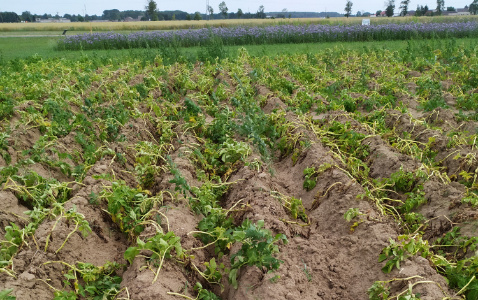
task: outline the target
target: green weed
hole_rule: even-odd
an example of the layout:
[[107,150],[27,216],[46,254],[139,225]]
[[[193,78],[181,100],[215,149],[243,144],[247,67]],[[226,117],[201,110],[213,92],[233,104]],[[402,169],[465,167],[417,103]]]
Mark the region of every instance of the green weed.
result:
[[312,190],[316,185],[318,177],[319,176],[324,172],[331,168],[333,166],[329,163],[325,163],[321,165],[318,168],[312,167],[305,168],[303,172],[304,176],[304,180],[303,187],[308,191]]
[[303,270],[306,276],[308,281],[311,282],[313,278],[311,274],[310,273],[309,269],[308,269],[306,264],[302,259],[302,261],[304,265]]
[[0,299],[3,300],[16,300],[16,297],[11,295],[10,295],[13,291],[13,289],[5,289],[0,291]]

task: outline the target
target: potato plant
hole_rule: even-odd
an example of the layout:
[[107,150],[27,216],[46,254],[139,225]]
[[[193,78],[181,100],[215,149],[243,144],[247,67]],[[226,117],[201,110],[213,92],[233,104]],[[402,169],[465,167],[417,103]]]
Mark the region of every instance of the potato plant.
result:
[[[28,213],[6,212],[0,243],[0,283],[19,280],[27,266],[17,265],[16,260],[33,261],[36,268],[52,268],[32,275],[58,299],[128,298],[130,282],[123,282],[124,273],[142,271],[157,284],[173,270],[187,278],[186,289],[165,291],[168,295],[195,299],[215,299],[242,292],[247,279],[240,274],[259,269],[261,284],[283,284],[284,273],[297,268],[304,279],[295,279],[305,293],[322,284],[315,273],[322,259],[307,260],[306,249],[320,256],[307,242],[339,232],[354,236],[340,239],[354,245],[356,236],[378,224],[394,234],[387,246],[372,255],[385,277],[418,255],[427,259],[458,296],[476,299],[476,258],[472,254],[478,242],[469,227],[478,202],[476,125],[478,106],[476,99],[476,44],[415,41],[400,51],[327,49],[317,55],[309,53],[256,58],[243,49],[225,59],[207,59],[214,49],[204,53],[204,62],[197,63],[152,51],[150,56],[133,59],[101,58],[87,52],[75,61],[37,58],[7,62],[0,67],[0,118],[0,181],[2,192]],[[414,289],[423,280],[414,276],[403,280],[410,288],[393,294],[393,280],[370,281],[369,299],[419,299]],[[96,238],[122,247],[109,264],[85,262],[75,252]],[[334,213],[322,213],[322,202],[343,200]],[[17,286],[0,290],[0,297],[11,299]],[[29,256],[38,250],[40,263]],[[262,281],[272,271],[274,277]],[[247,179],[253,186],[241,185]],[[445,214],[436,217],[430,211]]]

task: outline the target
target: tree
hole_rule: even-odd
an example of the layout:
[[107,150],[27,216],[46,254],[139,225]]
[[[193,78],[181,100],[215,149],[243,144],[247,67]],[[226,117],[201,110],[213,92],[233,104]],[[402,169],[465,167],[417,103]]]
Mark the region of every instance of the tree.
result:
[[222,14],[224,18],[227,18],[227,15],[228,9],[225,2],[224,1],[219,4],[219,10],[221,14]]
[[456,9],[455,8],[450,6],[449,8],[448,6],[446,10],[449,12],[456,12]]
[[377,10],[375,14],[376,17],[377,15],[377,17],[381,15],[382,11],[381,10]]
[[357,11],[356,15],[357,17],[361,17],[362,15],[361,11]]
[[437,0],[437,6],[436,11],[437,15],[441,15],[442,13],[445,9],[445,1],[443,0]]
[[70,20],[72,22],[78,22],[78,17],[75,15],[65,14],[63,17]]
[[266,16],[264,11],[265,9],[263,5],[261,5],[258,10],[256,16],[258,17],[256,18],[265,19]]
[[474,15],[476,15],[478,12],[478,0],[474,0],[469,6],[469,8],[468,8],[470,13]]
[[22,21],[29,22],[33,22],[35,21],[35,17],[29,12],[31,11],[24,11],[23,13],[22,11],[21,17]]
[[353,3],[349,0],[346,2],[345,11],[345,15],[347,18],[351,15]]
[[276,18],[280,18],[285,19],[288,12],[286,8],[285,8],[281,10],[283,11],[275,16]]
[[113,21],[120,20],[121,18],[121,14],[119,10],[117,9],[114,9],[110,10],[104,10],[103,12],[102,19],[104,20],[108,20]]
[[408,7],[410,0],[403,0],[401,1],[400,10],[400,15],[402,16],[406,16],[408,13]]
[[282,11],[282,18],[285,19],[287,14],[288,14],[288,12],[287,8],[284,8]]
[[423,6],[417,5],[417,9],[415,13],[415,16],[420,17],[418,16],[422,16],[429,15],[428,10],[429,12],[429,9],[427,5]]
[[243,12],[242,9],[239,8],[237,12],[237,16],[239,19],[243,16]]
[[5,23],[12,23],[19,22],[21,21],[19,16],[14,12],[0,12],[0,23],[4,22]]
[[202,20],[202,17],[200,13],[199,12],[195,12],[194,19],[195,20],[200,21],[198,20]]
[[212,7],[208,5],[207,10],[209,17],[209,19],[213,19],[213,17],[214,11]]
[[428,14],[429,10],[428,5],[425,5],[425,6],[421,8],[422,12],[423,17],[424,16]]
[[147,13],[150,18],[150,20],[155,21],[159,20],[158,19],[157,12],[157,3],[153,0],[148,0],[148,2],[146,8]]
[[186,19],[187,21],[191,21],[192,19],[190,14],[187,14]]
[[387,18],[388,17],[392,17],[394,14],[395,5],[395,1],[393,0],[389,0],[387,4],[386,10],[385,10]]
[[422,14],[421,15],[421,10],[420,5],[417,5],[417,6],[414,16],[417,17],[421,16]]

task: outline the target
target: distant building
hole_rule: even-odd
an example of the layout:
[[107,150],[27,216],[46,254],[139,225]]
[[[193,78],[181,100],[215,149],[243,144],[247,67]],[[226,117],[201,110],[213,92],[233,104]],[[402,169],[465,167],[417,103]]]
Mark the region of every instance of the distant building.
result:
[[142,16],[139,16],[135,19],[131,17],[126,17],[124,20],[124,22],[134,22],[141,21]]
[[448,15],[469,15],[471,14],[468,9],[462,8],[458,9],[455,10],[457,11]]
[[38,23],[70,23],[71,21],[70,19],[64,18],[55,18],[41,19],[37,18],[36,21]]
[[[442,11],[441,15],[442,14],[444,16],[451,16],[466,15],[470,15],[470,12],[465,8],[459,8],[461,9],[456,9],[456,11]],[[437,12],[436,9],[434,10],[428,10],[425,15],[426,16],[431,16]],[[412,11],[408,11],[407,16],[414,16],[416,12],[415,10],[410,10]]]

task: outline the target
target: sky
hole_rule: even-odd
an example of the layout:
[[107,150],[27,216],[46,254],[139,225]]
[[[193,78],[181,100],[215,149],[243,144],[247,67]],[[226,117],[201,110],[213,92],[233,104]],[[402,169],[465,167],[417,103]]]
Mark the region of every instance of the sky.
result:
[[[4,0],[0,0],[0,11],[12,11],[19,14],[24,11],[29,11],[35,14],[42,14],[46,13],[54,15],[57,13],[62,16],[67,13],[84,15],[86,9],[86,14],[93,15],[102,15],[103,11],[108,9],[131,10],[144,10],[147,0],[42,0],[18,0],[14,1]],[[274,0],[224,0],[230,12],[236,12],[239,7],[246,13],[248,12],[255,13],[261,4],[265,6],[265,12],[277,11],[281,11],[285,8],[289,11],[304,11],[313,12],[332,11],[344,13],[344,9],[346,0],[331,1],[309,0],[296,0],[292,1]],[[166,1],[156,0],[159,10],[180,10],[192,13],[199,11],[203,13],[206,11],[206,0],[184,0]],[[352,10],[354,14],[358,11],[365,11],[374,12],[385,9],[385,0],[352,0],[353,5]],[[409,10],[415,10],[418,4],[423,5],[427,5],[431,8],[436,8],[436,1],[424,0],[411,0],[409,6]],[[473,0],[461,0],[445,1],[445,7],[450,6],[457,8],[462,8],[466,5],[470,4]],[[209,0],[209,5],[213,8],[215,13],[219,12],[218,5],[223,0]],[[400,0],[396,0],[396,12],[398,12]]]

